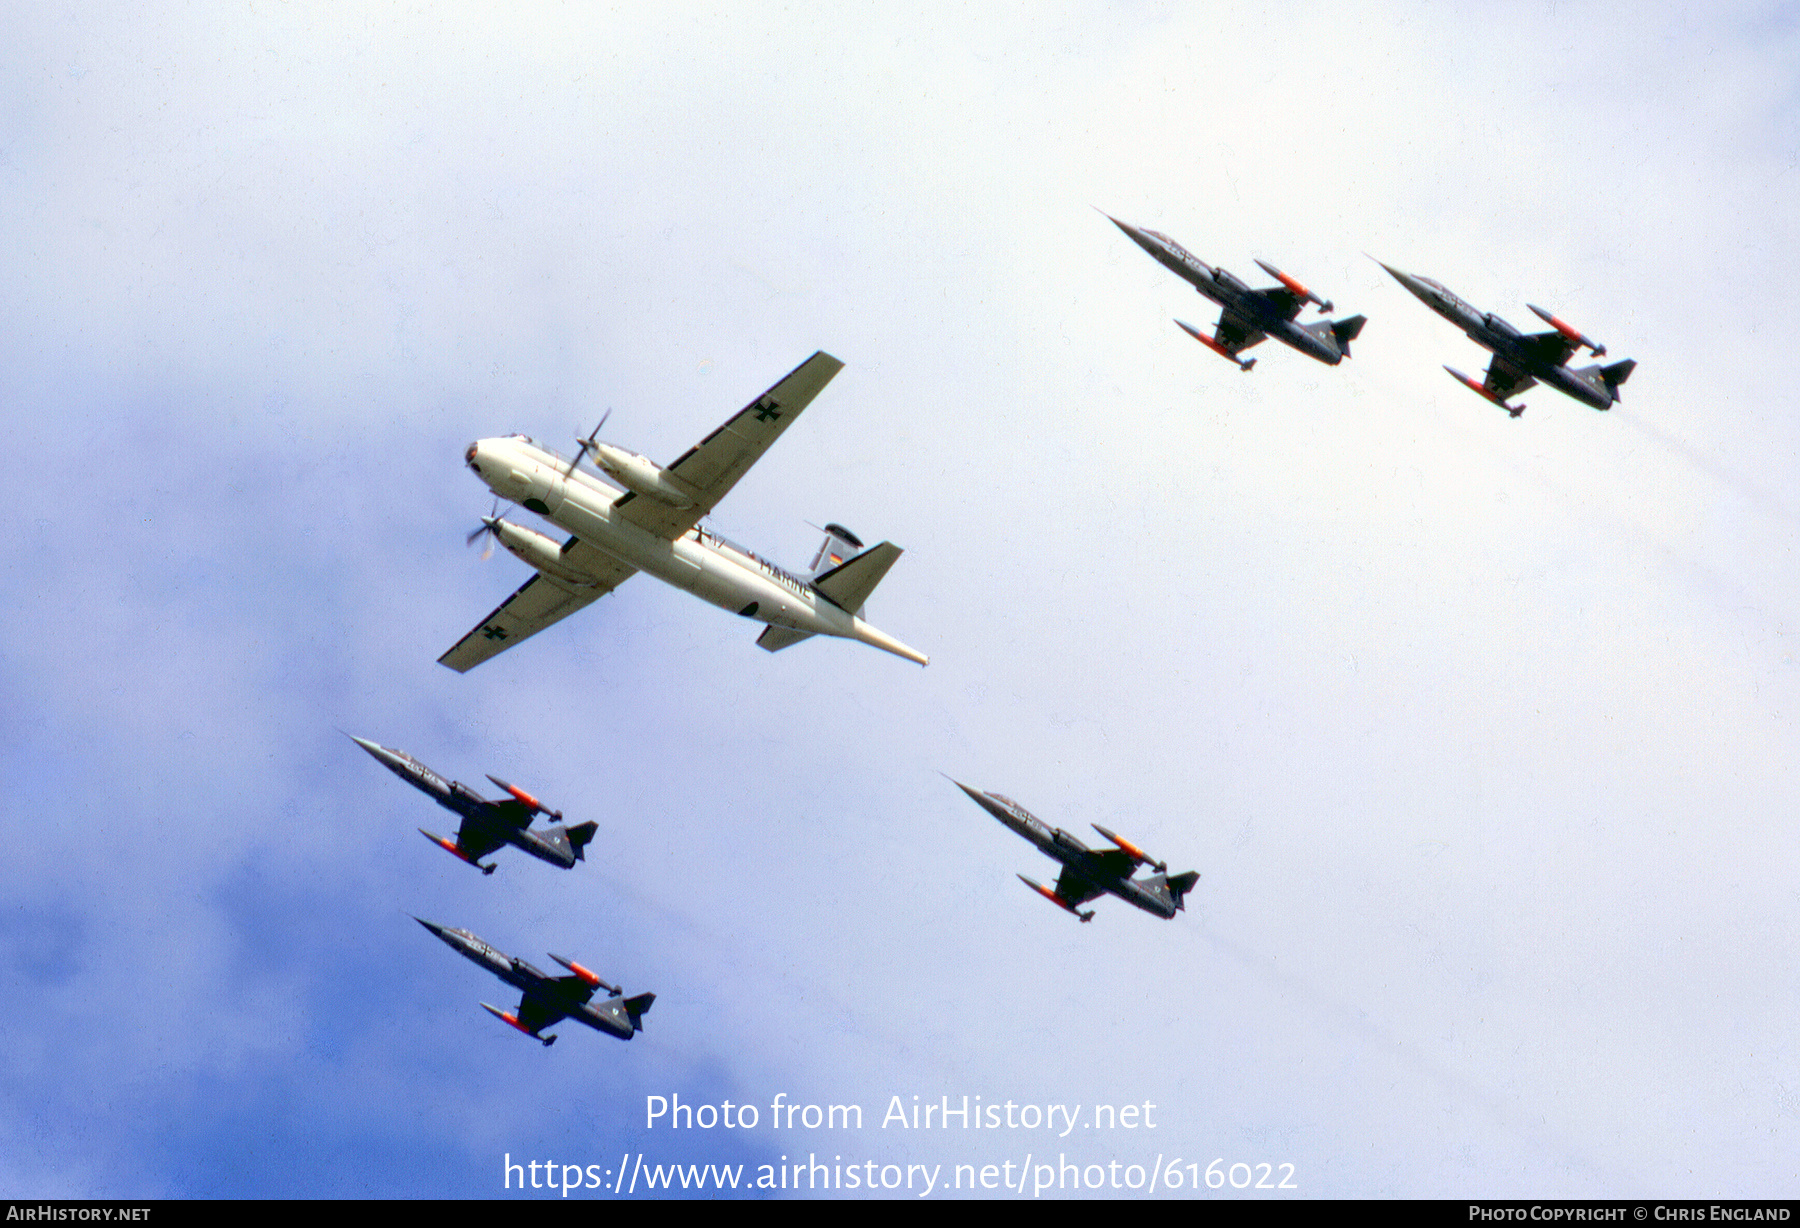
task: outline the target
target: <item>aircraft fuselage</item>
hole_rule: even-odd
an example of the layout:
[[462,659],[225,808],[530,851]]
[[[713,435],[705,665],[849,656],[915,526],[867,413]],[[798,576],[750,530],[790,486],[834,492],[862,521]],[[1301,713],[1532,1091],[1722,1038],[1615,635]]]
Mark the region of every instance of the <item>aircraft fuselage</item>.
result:
[[[521,959],[503,954],[466,929],[448,927],[414,918],[453,949],[520,991],[528,1003],[533,1000],[557,1015],[572,1019],[621,1039],[629,1040],[636,1031],[621,991],[608,987],[611,996],[597,1005],[588,1000],[600,983],[590,974],[555,978]],[[536,1038],[537,1032],[521,1025],[518,1014],[510,1015],[490,1006],[489,1010],[504,1021]]]
[[1463,331],[1472,341],[1498,356],[1519,371],[1595,409],[1606,411],[1618,400],[1615,388],[1609,387],[1598,365],[1576,370],[1563,363],[1547,362],[1534,346],[1537,335],[1525,334],[1496,314],[1478,310],[1435,279],[1405,273],[1382,264],[1393,277],[1431,309]]
[[1100,891],[1111,894],[1157,917],[1172,919],[1178,910],[1178,903],[1160,872],[1141,879],[1134,878],[1135,863],[1123,874],[1109,868],[1102,859],[1108,851],[1092,849],[1062,829],[1048,826],[1017,803],[1002,795],[978,790],[956,782],[963,791],[993,817]]
[[1264,333],[1317,360],[1333,366],[1340,364],[1343,354],[1337,345],[1272,308],[1270,301],[1224,268],[1206,264],[1169,236],[1112,219],[1114,223],[1160,263],[1216,303],[1244,330]]
[[[857,640],[924,665],[928,658],[821,596],[808,582],[698,526],[670,541],[614,514],[613,504],[624,492],[579,467],[571,470],[567,459],[521,435],[477,441],[466,452],[467,463],[499,498],[520,504],[608,556],[733,613],[782,628]],[[504,533],[500,539],[516,554],[567,583],[582,583],[580,569],[564,552],[559,564],[523,553]]]
[[[525,811],[523,823],[508,822],[500,808],[508,803],[489,801],[459,782],[448,781],[408,754],[352,735],[353,740],[392,772],[462,818],[464,835],[485,834],[565,870],[573,867],[578,859],[564,827],[552,826],[540,832],[529,827],[531,812]],[[457,843],[424,831],[433,842],[474,865],[479,862],[458,850]]]

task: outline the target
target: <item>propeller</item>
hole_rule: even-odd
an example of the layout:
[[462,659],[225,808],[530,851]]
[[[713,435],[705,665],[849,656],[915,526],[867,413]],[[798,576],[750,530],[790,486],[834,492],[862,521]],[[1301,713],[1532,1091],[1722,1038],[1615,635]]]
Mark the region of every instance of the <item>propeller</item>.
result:
[[488,516],[482,518],[482,525],[466,535],[466,545],[472,546],[477,539],[485,535],[489,539],[481,557],[484,562],[491,556],[494,541],[497,537],[497,525],[502,518],[499,514],[497,498]]
[[564,475],[565,478],[571,476],[578,465],[598,444],[597,436],[612,412],[611,407],[608,407],[593,432],[586,439],[577,435],[578,450]]

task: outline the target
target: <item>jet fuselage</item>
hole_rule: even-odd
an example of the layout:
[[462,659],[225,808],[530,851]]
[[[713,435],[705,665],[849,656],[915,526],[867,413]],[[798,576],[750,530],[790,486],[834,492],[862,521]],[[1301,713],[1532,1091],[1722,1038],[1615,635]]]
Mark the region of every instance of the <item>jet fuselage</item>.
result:
[[1328,365],[1339,365],[1344,355],[1337,344],[1323,336],[1274,310],[1270,301],[1222,267],[1208,265],[1171,238],[1156,231],[1140,228],[1112,218],[1116,225],[1161,264],[1194,286],[1201,293],[1218,304],[1246,330],[1264,333]]
[[[491,837],[491,848],[507,843],[560,868],[572,869],[579,857],[566,828],[554,825],[540,832],[529,827],[533,811],[516,803],[489,801],[459,782],[448,781],[405,752],[383,746],[352,735],[353,740],[379,762],[463,820],[459,841],[451,841],[420,828],[427,838],[457,856],[488,871],[492,867],[480,866],[479,854],[473,858],[459,848],[459,842],[473,842],[483,836]],[[524,822],[508,822],[501,808],[515,806],[514,815],[522,813]]]
[[[465,461],[499,498],[518,503],[610,557],[740,616],[792,630],[857,640],[923,665],[928,658],[819,595],[806,581],[698,526],[671,541],[614,514],[612,504],[624,493],[527,437],[517,435],[479,440],[468,447]],[[568,583],[592,583],[552,540],[512,525],[513,534],[497,529],[503,545],[526,561]]]
[[[1000,794],[977,790],[955,781],[966,794],[997,820],[1092,886],[1098,892],[1108,893],[1160,918],[1172,919],[1181,906],[1160,871],[1141,880],[1134,878],[1135,862],[1123,874],[1108,868],[1102,859],[1110,850],[1094,850],[1062,829],[1049,827],[1017,803]],[[1076,909],[1064,904],[1072,913]]]
[[[1595,409],[1605,411],[1618,401],[1616,389],[1608,384],[1597,365],[1575,371],[1564,363],[1546,362],[1534,345],[1533,335],[1525,334],[1496,314],[1478,310],[1435,279],[1405,273],[1384,264],[1384,269],[1431,309],[1463,331],[1472,341],[1498,356],[1521,372]],[[1596,353],[1604,353],[1603,347],[1592,347]],[[1548,321],[1554,319],[1540,311]]]
[[[541,1040],[536,1030],[521,1023],[533,1003],[558,1018],[567,1017],[623,1040],[629,1040],[640,1027],[634,1020],[621,991],[600,981],[594,974],[569,961],[563,961],[575,975],[555,978],[521,959],[503,954],[466,929],[446,927],[416,917],[419,923],[459,953],[522,992],[524,1000],[518,1013],[510,1015],[484,1003],[489,1011],[520,1030]],[[612,996],[597,1005],[588,1000],[597,988],[606,988]]]

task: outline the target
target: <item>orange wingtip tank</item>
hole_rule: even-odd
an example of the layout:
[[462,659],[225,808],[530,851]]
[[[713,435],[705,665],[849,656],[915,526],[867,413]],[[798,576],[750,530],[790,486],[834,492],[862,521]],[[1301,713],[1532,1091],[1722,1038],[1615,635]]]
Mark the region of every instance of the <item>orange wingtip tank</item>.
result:
[[472,859],[462,852],[454,841],[421,828],[420,833],[433,843],[446,851],[470,864],[476,864]]
[[1559,317],[1537,306],[1528,304],[1529,309],[1550,325],[1571,342],[1587,347],[1597,356],[1605,354],[1605,347],[1595,343],[1577,328]]
[[1224,346],[1187,323],[1177,319],[1176,323],[1193,338],[1222,357],[1239,365],[1241,369],[1248,371],[1256,360],[1242,360]]
[[1098,824],[1094,824],[1095,830],[1118,847],[1122,851],[1144,864],[1155,866],[1160,870],[1166,867],[1134,844]]
[[537,799],[523,789],[492,777],[489,777],[501,788],[521,803],[535,811],[544,809]]

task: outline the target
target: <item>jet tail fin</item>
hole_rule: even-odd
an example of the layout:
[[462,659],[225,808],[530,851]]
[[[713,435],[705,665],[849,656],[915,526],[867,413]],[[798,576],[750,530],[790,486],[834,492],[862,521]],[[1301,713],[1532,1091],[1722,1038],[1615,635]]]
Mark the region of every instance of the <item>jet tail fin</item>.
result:
[[813,581],[814,589],[836,605],[853,615],[860,615],[867,599],[904,551],[890,542],[883,542],[818,575]]
[[1185,873],[1169,877],[1165,879],[1177,909],[1185,909],[1184,897],[1195,887],[1200,876],[1199,872],[1191,871]]
[[642,1018],[650,1009],[655,999],[655,993],[646,993],[624,1000],[623,1004],[632,1023],[634,1032],[643,1030]]
[[1350,356],[1349,343],[1359,335],[1366,322],[1366,316],[1358,315],[1331,323],[1331,330],[1340,350],[1346,357]]
[[1618,389],[1629,377],[1637,365],[1635,360],[1627,359],[1614,364],[1602,367],[1599,372],[1607,387],[1611,392],[1614,400],[1620,399]]
[[585,847],[592,839],[597,831],[597,821],[588,821],[565,829],[576,860],[585,860]]

